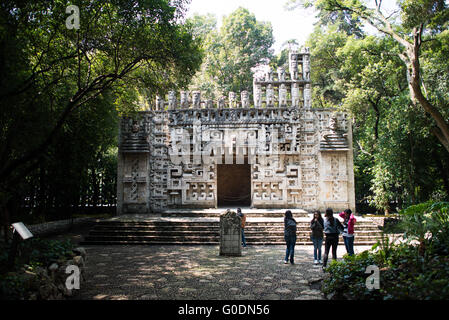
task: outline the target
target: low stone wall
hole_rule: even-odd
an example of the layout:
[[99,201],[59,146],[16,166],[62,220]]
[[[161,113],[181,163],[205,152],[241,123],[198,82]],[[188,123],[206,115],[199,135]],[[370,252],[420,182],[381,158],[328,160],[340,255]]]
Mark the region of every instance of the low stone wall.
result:
[[98,219],[89,217],[87,218],[81,218],[69,219],[54,221],[38,224],[31,225],[27,225],[28,229],[32,232],[34,236],[44,236],[52,234],[65,232],[72,227],[78,227],[86,224],[95,222]]
[[383,227],[384,225],[384,223],[385,217],[379,217],[371,216],[367,216],[369,217],[364,217],[364,218],[372,221],[375,225]]
[[387,217],[383,216],[378,216],[380,217],[374,216],[365,216],[364,218],[372,221],[373,223],[374,224],[381,227],[385,227],[389,224],[393,224],[397,223],[399,218],[398,216],[392,216],[388,216]]

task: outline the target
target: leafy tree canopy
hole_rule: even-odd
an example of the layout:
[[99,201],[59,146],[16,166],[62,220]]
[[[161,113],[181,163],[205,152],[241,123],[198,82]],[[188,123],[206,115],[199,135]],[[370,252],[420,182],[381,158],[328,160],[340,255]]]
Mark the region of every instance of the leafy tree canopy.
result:
[[191,22],[195,24],[203,20],[203,28],[195,28],[198,30],[211,30],[204,38],[205,56],[203,64],[200,71],[193,80],[190,86],[191,89],[199,89],[205,92],[208,97],[213,98],[226,94],[230,91],[239,92],[245,90],[252,92],[253,68],[263,64],[268,64],[273,55],[272,47],[274,40],[270,23],[257,21],[255,15],[243,8],[239,8],[227,16],[223,18],[223,22],[219,30],[209,28],[216,23],[210,20],[210,15],[202,18],[197,16],[192,18]]
[[[202,56],[200,39],[195,39],[192,25],[184,21],[188,0],[117,0],[107,1],[91,0],[67,1],[63,0],[47,1],[42,0],[30,1],[11,0],[0,2],[0,185],[1,205],[6,201],[7,194],[42,164],[44,159],[50,157],[52,148],[63,135],[71,133],[72,140],[64,140],[68,143],[88,137],[99,137],[99,127],[95,125],[90,127],[75,125],[93,110],[101,113],[104,118],[110,119],[110,110],[115,106],[120,113],[128,113],[139,108],[138,99],[144,92],[150,98],[173,87],[185,85],[196,72],[201,63]],[[68,29],[65,21],[72,16],[65,11],[70,4],[79,7],[79,29]],[[88,152],[86,148],[78,152]],[[95,106],[104,103],[101,108]],[[102,107],[108,105],[109,109]]]
[[[312,60],[313,106],[321,108],[338,108],[353,114],[356,190],[356,198],[359,203],[369,203],[379,209],[387,211],[431,198],[436,200],[447,199],[449,192],[449,164],[444,142],[440,139],[442,131],[438,125],[438,119],[449,119],[448,108],[447,80],[445,75],[449,74],[449,58],[447,30],[439,29],[446,24],[442,18],[447,10],[437,5],[426,11],[423,6],[414,7],[412,1],[408,4],[416,10],[420,10],[427,27],[420,40],[414,36],[412,23],[406,26],[401,17],[412,16],[404,1],[398,4],[401,15],[389,17],[383,25],[379,22],[374,25],[381,29],[389,25],[394,35],[386,33],[368,34],[364,31],[359,35],[351,31],[360,23],[367,23],[369,17],[383,18],[382,12],[378,12],[381,2],[377,2],[377,7],[369,8],[360,2],[331,1],[292,1],[297,5],[309,5],[313,3],[319,12],[338,12],[353,17],[353,21],[340,19],[333,21],[320,19],[306,45],[311,48]],[[418,52],[419,67],[410,63],[414,58],[409,49],[413,51],[413,40],[421,41]],[[420,72],[419,89],[411,85],[416,69]],[[432,103],[431,109],[422,107],[427,101]],[[420,91],[426,100],[417,98]],[[342,24],[349,25],[342,29]]]

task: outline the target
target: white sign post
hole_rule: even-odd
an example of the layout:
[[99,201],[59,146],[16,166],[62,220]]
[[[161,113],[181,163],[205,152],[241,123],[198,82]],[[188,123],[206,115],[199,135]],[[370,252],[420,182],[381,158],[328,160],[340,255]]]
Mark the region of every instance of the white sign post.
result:
[[17,251],[17,247],[20,240],[20,239],[25,240],[29,239],[29,238],[33,237],[33,235],[25,225],[21,222],[17,222],[17,223],[12,224],[13,230],[14,228],[13,235],[13,239],[10,250],[8,258],[8,267],[10,270],[13,269],[15,263],[15,259]]

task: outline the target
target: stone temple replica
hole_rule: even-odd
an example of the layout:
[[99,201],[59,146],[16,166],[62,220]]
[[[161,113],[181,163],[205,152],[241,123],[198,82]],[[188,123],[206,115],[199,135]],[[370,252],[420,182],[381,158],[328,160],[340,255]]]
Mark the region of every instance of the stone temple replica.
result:
[[251,102],[247,90],[237,94],[233,92],[216,100],[203,100],[199,91],[187,92],[169,92],[167,97],[158,97],[150,110],[142,112],[135,118],[122,118],[120,125],[118,165],[118,213],[149,213],[166,211],[175,208],[216,208],[223,207],[282,208],[295,208],[308,210],[332,208],[336,210],[355,209],[351,121],[345,113],[311,108],[310,54],[307,48],[302,52],[290,50],[288,74],[283,68],[267,72],[263,78],[255,77],[253,83],[253,98]]

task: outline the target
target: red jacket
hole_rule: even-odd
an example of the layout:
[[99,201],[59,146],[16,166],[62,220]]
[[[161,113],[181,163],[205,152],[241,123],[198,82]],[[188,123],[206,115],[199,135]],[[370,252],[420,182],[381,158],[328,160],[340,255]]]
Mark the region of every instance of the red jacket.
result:
[[[353,234],[354,232],[354,227],[356,220],[352,212],[351,214],[348,223],[348,234]],[[341,218],[345,219],[345,212],[338,213]]]

